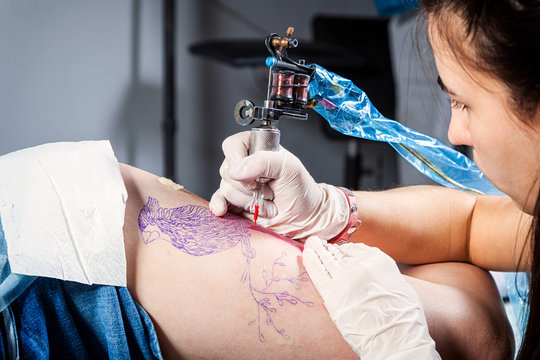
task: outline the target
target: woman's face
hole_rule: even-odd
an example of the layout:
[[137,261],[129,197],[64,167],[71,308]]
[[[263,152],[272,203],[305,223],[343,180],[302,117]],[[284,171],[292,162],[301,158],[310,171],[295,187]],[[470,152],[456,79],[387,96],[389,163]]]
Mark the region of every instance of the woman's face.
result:
[[456,145],[467,145],[473,148],[474,161],[492,183],[499,189],[510,196],[518,206],[528,213],[532,213],[539,189],[540,129],[540,121],[539,116],[527,125],[518,119],[510,107],[509,92],[500,80],[467,67],[464,61],[458,61],[446,42],[438,37],[436,26],[429,26],[430,41],[433,48],[441,86],[449,95],[452,109],[452,114],[448,134],[450,142]]

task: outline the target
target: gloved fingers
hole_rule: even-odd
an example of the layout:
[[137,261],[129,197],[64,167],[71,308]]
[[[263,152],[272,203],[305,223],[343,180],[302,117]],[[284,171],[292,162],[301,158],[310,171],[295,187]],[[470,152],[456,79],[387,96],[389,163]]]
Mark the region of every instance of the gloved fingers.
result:
[[[252,212],[243,210],[244,209],[237,208],[233,208],[235,209],[231,211],[251,221],[255,220],[254,219],[254,215]],[[258,222],[260,225],[259,221]],[[264,226],[263,224],[262,226]]]
[[366,251],[363,256],[365,257],[364,261],[369,262],[370,266],[373,270],[374,273],[377,273],[382,276],[386,276],[390,279],[395,276],[400,278],[401,274],[399,270],[395,261],[388,255],[379,249],[380,248],[366,246]]
[[[233,200],[229,203],[226,197],[220,192],[222,191],[227,194],[231,194],[227,190],[227,185],[224,185],[225,189],[221,188],[212,195],[209,205],[211,211],[217,216],[223,216],[228,211],[241,215],[251,220],[254,218],[254,213],[251,208],[253,197],[250,195],[239,193],[235,191],[234,195],[230,196]],[[271,226],[273,223],[266,220],[266,219],[270,220],[275,217],[278,213],[276,205],[271,201],[264,199],[260,206],[258,216],[258,224],[267,227]]]
[[315,252],[310,248],[304,248],[302,255],[302,262],[314,285],[317,287],[326,282],[330,279],[328,274],[326,270]]
[[217,216],[222,216],[227,212],[228,208],[228,203],[226,199],[220,194],[218,189],[212,196],[209,205],[210,210]]
[[249,212],[252,202],[252,192],[246,189],[244,186],[237,184],[237,182],[230,183],[222,180],[220,184],[218,191],[221,197],[225,198],[230,208],[231,206],[239,208],[245,211]]
[[315,252],[326,269],[330,277],[334,277],[339,271],[342,267],[342,266],[334,255],[329,249],[335,246],[326,242],[315,236],[308,239],[305,244],[303,248],[311,248]]
[[348,257],[356,259],[356,260],[365,264],[371,264],[371,267],[383,267],[387,268],[388,266],[397,267],[394,260],[388,255],[376,247],[368,246],[362,243],[349,243],[341,246],[342,252]]
[[334,257],[335,261],[343,265],[343,263],[347,255],[342,251],[341,246],[336,245],[328,243],[327,242],[326,246],[323,245],[332,255]]
[[285,162],[285,152],[282,150],[278,151],[259,151],[247,157],[238,160],[231,164],[228,172],[230,177],[234,180],[241,181],[247,181],[256,179],[260,177],[266,177],[272,179],[279,179],[283,170]]
[[331,279],[329,274],[325,267],[316,253],[312,248],[308,248],[304,247],[302,254],[302,260],[303,264],[313,283],[317,289],[324,287]]
[[[228,196],[230,194],[236,192],[242,193],[246,195],[252,195],[255,187],[255,181],[239,181],[232,179],[229,175],[230,161],[227,159],[225,159],[221,166],[219,171],[222,178],[220,185],[220,189],[222,194],[225,198],[231,202]],[[239,204],[234,203],[232,203],[237,206]],[[224,193],[227,192],[227,195]]]
[[312,236],[308,238],[305,243],[305,248],[309,248],[315,251],[315,249],[320,249],[322,248],[325,241],[320,238],[317,236]]
[[243,216],[250,220],[253,220],[253,214],[241,208],[228,203],[224,196],[220,194],[218,189],[212,196],[209,205],[209,207],[213,214],[220,217],[224,215],[228,212]]
[[[217,216],[223,216],[228,211],[241,215],[253,221],[253,213],[252,209],[253,195],[239,190],[227,183],[222,183],[220,188],[212,196],[209,205],[210,210]],[[265,221],[265,219],[272,219],[278,214],[278,210],[274,202],[270,200],[263,200],[260,206],[258,216],[259,216],[258,223],[263,226],[267,227],[272,225],[272,222]]]
[[222,149],[226,159],[230,159],[231,161],[235,161],[248,156],[249,147],[250,141],[250,131],[244,131],[230,136],[223,141],[222,145]]
[[220,167],[219,172],[222,179],[220,185],[221,187],[225,183],[239,191],[247,194],[251,193],[254,186],[254,181],[239,181],[230,177],[229,172],[231,161],[226,158]]
[[369,258],[376,248],[368,246],[362,243],[347,243],[340,246],[341,251],[347,256],[362,259]]
[[361,265],[369,272],[372,279],[379,279],[378,282],[385,283],[389,286],[399,282],[403,282],[400,272],[395,261],[389,256],[376,247],[371,247],[361,243],[350,243],[339,246],[346,255],[346,259]]

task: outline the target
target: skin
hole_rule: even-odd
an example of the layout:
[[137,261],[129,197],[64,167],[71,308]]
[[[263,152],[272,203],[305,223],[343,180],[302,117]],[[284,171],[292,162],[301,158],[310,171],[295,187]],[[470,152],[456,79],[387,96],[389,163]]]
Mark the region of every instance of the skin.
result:
[[[252,359],[299,358],[338,359],[357,358],[334,325],[317,291],[309,279],[302,283],[301,290],[291,292],[302,299],[313,302],[313,307],[302,305],[278,307],[272,318],[291,337],[288,341],[264,326],[265,343],[258,341],[256,327],[247,325],[255,316],[257,307],[250,296],[248,286],[239,280],[247,260],[239,246],[206,256],[190,256],[162,240],[145,243],[139,227],[138,218],[149,197],[157,199],[162,207],[169,209],[190,205],[208,207],[208,202],[184,190],[176,191],[158,182],[156,176],[126,165],[120,165],[121,171],[128,193],[124,226],[128,288],[136,301],[143,306],[153,320],[164,356],[168,359]],[[512,333],[495,285],[488,274],[474,266],[466,264],[446,263],[402,268],[405,278],[414,288],[422,302],[430,332],[443,359],[509,359],[513,351]],[[275,258],[286,252],[287,256],[282,259],[285,265],[280,276],[294,276],[305,271],[298,248],[267,233],[249,230],[251,244],[256,254],[251,262],[254,287],[262,287],[260,275],[263,270],[268,270]]]

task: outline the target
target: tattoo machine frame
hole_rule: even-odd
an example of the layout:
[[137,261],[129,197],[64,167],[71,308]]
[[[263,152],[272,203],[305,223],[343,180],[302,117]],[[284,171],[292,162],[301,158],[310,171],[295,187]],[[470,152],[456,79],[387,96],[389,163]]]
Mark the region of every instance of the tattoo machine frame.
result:
[[[267,92],[267,97],[262,106],[255,106],[250,100],[242,100],[237,103],[234,112],[234,116],[237,123],[243,126],[250,125],[257,121],[257,125],[251,128],[249,155],[259,151],[279,151],[280,139],[280,131],[277,127],[278,121],[285,118],[301,120],[306,120],[308,116],[306,110],[313,107],[314,103],[309,99],[308,86],[316,69],[314,65],[306,66],[304,60],[293,61],[287,54],[287,49],[298,47],[298,40],[291,38],[294,28],[289,27],[283,39],[273,32],[266,39],[265,44],[272,57],[266,58],[266,64],[269,68]],[[263,187],[273,179],[265,177],[260,177],[255,182],[251,209],[254,213],[254,220],[256,221],[260,205],[263,199]]]

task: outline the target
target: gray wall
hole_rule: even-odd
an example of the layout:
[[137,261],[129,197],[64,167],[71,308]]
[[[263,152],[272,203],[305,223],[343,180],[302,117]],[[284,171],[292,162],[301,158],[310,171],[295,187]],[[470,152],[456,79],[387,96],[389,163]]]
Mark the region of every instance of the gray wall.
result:
[[[401,123],[422,133],[432,136],[449,145],[447,134],[450,116],[450,108],[446,101],[447,97],[436,84],[437,71],[431,51],[427,44],[422,21],[416,11],[406,13],[392,17],[389,24],[389,36],[394,78],[396,89],[396,119]],[[435,182],[427,178],[403,158],[398,157],[397,166],[400,185],[435,184]]]
[[[158,174],[163,174],[162,107],[162,2],[157,0],[46,0],[2,0],[0,6],[0,154],[48,142],[109,139],[119,160]],[[177,83],[178,128],[177,141],[177,180],[193,192],[208,199],[219,183],[218,169],[222,159],[221,142],[225,137],[243,129],[233,121],[232,111],[237,100],[248,98],[260,105],[265,97],[266,69],[237,68],[192,55],[187,50],[188,45],[204,40],[241,38],[262,39],[270,32],[283,33],[288,25],[295,26],[295,38],[311,39],[310,25],[314,14],[376,15],[372,1],[342,1],[304,0],[299,1],[199,0],[177,0]],[[281,123],[282,144],[301,158],[316,180],[337,184],[343,181],[343,158],[346,151],[346,142],[326,139],[322,133],[319,121]],[[376,156],[367,156],[365,166],[374,166],[382,160]],[[386,144],[362,145],[371,154]]]

